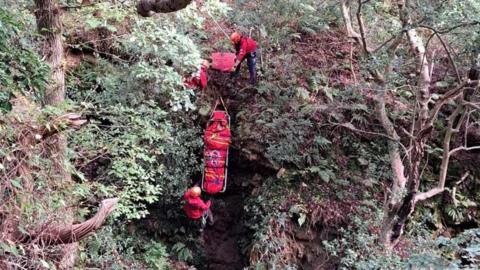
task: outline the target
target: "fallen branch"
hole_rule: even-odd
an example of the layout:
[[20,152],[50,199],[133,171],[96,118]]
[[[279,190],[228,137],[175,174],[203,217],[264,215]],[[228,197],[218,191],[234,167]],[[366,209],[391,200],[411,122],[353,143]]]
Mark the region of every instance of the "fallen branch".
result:
[[102,201],[99,211],[93,217],[86,221],[79,224],[68,225],[59,227],[48,228],[35,235],[23,236],[18,240],[23,243],[29,243],[36,242],[46,246],[75,243],[83,239],[88,236],[102,226],[108,216],[111,214],[119,200],[118,198],[110,198]]

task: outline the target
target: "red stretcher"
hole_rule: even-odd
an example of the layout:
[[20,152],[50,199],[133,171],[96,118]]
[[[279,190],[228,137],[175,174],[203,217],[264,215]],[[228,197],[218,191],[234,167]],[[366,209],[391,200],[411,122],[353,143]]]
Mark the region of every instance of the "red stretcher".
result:
[[211,68],[222,72],[230,72],[232,69],[235,63],[236,56],[234,53],[222,52],[214,52],[216,53],[212,53],[211,57],[212,61]]
[[230,117],[222,100],[220,97],[220,100],[225,110],[218,110],[217,108],[220,102],[217,101],[206,127],[204,135],[204,166],[202,176],[202,189],[209,194],[213,194],[225,192],[227,184],[228,164],[229,147],[231,140]]

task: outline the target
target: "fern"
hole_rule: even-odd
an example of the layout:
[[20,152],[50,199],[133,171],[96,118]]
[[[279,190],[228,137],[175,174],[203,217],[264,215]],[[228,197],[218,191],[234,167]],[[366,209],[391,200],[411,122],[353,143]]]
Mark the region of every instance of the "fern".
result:
[[316,146],[320,148],[321,150],[325,150],[329,148],[331,144],[331,141],[319,135],[317,135],[314,140]]
[[356,122],[361,124],[364,125],[368,124],[368,120],[363,116],[359,114],[355,114],[357,113],[353,114],[352,119],[353,122]]

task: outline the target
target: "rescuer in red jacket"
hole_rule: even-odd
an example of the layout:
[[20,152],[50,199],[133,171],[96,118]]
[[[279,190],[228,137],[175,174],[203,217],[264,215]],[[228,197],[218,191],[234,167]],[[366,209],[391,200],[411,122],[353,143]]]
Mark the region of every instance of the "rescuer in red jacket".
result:
[[188,79],[184,80],[184,83],[186,87],[194,89],[199,88],[203,90],[205,90],[207,86],[208,81],[207,72],[210,66],[210,62],[207,60],[203,60],[202,64],[199,71],[195,75]]
[[208,218],[209,224],[213,224],[213,217],[210,209],[211,201],[204,202],[200,197],[201,191],[200,187],[195,186],[187,190],[183,196],[183,199],[186,200],[187,204],[185,204],[183,208],[186,214],[189,218],[193,220],[197,220],[203,217]]
[[257,45],[256,41],[251,38],[243,36],[239,32],[235,32],[231,34],[230,39],[232,44],[235,48],[236,52],[236,58],[234,67],[232,69],[232,77],[238,77],[239,75],[241,63],[243,62],[246,57],[247,63],[250,75],[250,82],[253,86],[256,82],[256,55]]

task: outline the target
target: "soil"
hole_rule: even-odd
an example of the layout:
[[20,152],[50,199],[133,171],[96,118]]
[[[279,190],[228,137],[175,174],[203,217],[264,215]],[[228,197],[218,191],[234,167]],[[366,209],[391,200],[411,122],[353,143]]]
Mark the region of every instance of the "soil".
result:
[[233,270],[242,269],[245,265],[244,256],[242,256],[239,241],[244,235],[244,229],[241,221],[243,200],[242,195],[236,194],[228,194],[220,198],[213,199],[213,206],[212,210],[215,220],[214,226],[207,226],[203,234],[205,253],[207,260],[207,269],[217,270]]
[[245,189],[242,184],[243,181],[248,181],[249,170],[244,170],[237,151],[231,149],[227,182],[227,189],[225,193],[212,196],[212,211],[214,219],[214,226],[207,225],[203,233],[203,239],[205,254],[207,261],[207,269],[212,270],[238,270],[242,269],[248,265],[247,258],[242,252],[240,243],[248,233],[243,225],[243,209],[245,194]]
[[[245,191],[242,185],[242,181],[248,181],[247,175],[249,170],[244,168],[246,166],[240,161],[240,157],[233,144],[230,148],[228,169],[227,188],[225,193],[211,196],[213,218],[214,216],[214,222],[213,226],[207,225],[203,233],[203,242],[207,264],[205,269],[214,270],[240,270],[247,266],[246,256],[242,253],[240,245],[241,240],[247,235],[246,231],[243,225],[243,213],[244,195]],[[233,86],[230,77],[229,73],[209,71],[209,87],[205,94],[210,97],[206,99],[215,99],[219,96],[223,96],[227,106],[231,119],[231,125],[233,131],[235,128],[235,116],[237,112],[236,103],[233,99],[235,96],[232,90]]]

